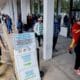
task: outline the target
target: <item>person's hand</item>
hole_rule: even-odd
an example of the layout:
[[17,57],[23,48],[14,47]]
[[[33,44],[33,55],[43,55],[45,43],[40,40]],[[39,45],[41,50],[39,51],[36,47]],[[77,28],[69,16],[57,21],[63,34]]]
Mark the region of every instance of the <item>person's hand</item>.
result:
[[71,55],[72,53],[72,48],[70,47],[69,46],[68,50]]

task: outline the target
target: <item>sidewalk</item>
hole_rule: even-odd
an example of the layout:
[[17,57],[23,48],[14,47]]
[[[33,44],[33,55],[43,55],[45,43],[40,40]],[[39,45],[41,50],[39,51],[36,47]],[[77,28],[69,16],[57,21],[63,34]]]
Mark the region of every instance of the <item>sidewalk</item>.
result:
[[[40,47],[40,66],[41,70],[43,70],[45,74],[44,75],[43,80],[80,80],[80,76],[77,76],[74,72],[73,70],[75,57],[74,52],[71,56],[68,52],[67,49],[70,42],[70,39],[68,38],[64,38],[66,37],[59,36],[58,42],[56,46],[56,49],[58,49],[58,52],[54,52],[54,54],[53,52],[54,56],[51,60],[47,61],[44,61],[42,58],[42,47]],[[13,68],[10,64],[6,71],[6,73],[2,76],[0,76],[0,80],[15,80],[15,75],[13,71]],[[8,56],[9,58],[9,54],[8,53],[3,55],[5,55],[4,59],[5,58],[9,59]]]
[[70,42],[70,39],[66,38],[60,36],[58,40],[57,46],[56,47],[58,50],[58,52],[55,52],[53,53],[54,55],[53,59],[52,59],[48,61],[46,61],[46,62],[41,59],[41,68],[45,73],[44,78],[43,76],[43,80],[80,80],[80,76],[77,76],[74,72],[73,70],[75,57],[74,52],[71,56],[68,52],[67,49]]

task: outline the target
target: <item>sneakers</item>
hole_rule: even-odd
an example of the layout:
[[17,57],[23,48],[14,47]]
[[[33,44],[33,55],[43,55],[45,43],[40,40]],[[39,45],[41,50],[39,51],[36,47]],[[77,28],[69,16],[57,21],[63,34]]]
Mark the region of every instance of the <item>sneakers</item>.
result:
[[80,76],[80,70],[78,69],[79,70],[74,70],[75,73],[79,76]]

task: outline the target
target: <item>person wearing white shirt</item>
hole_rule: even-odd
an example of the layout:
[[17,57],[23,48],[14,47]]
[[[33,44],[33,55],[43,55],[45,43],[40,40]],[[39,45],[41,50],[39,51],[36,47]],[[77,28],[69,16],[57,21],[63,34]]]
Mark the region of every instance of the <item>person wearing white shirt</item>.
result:
[[42,18],[41,17],[37,20],[39,21],[35,23],[34,27],[34,31],[36,36],[38,40],[38,45],[41,46],[41,39],[43,39],[43,27]]

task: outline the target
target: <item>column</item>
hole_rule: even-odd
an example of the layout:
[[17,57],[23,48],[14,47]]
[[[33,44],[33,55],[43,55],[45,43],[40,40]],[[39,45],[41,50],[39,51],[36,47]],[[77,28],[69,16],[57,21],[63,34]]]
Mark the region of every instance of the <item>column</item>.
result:
[[3,10],[2,8],[2,13],[6,14],[10,16],[13,22],[13,24],[17,25],[16,24],[17,18],[17,9],[16,0],[7,0],[6,5],[5,3]]
[[30,14],[30,0],[21,0],[21,10],[22,20],[25,25],[27,22],[27,15]]
[[57,0],[57,10],[58,8],[57,13],[60,14],[61,12],[61,0]]
[[43,41],[43,59],[46,60],[53,58],[52,57],[52,51],[53,37],[53,30],[54,16],[54,0],[44,0],[43,3],[44,8],[44,12],[43,17],[44,15],[43,19],[44,17],[43,26],[43,30],[44,28],[43,33],[44,38]]
[[69,11],[70,23],[72,22],[71,19],[72,21],[71,17],[72,19],[72,14],[73,4],[73,0],[70,0],[70,10]]
[[13,8],[12,13],[14,18],[12,19],[14,19],[15,27],[17,26],[16,22],[17,24],[17,1],[15,0],[11,0],[13,1],[12,5],[13,3],[12,10]]
[[38,0],[38,14],[40,14],[40,0]]
[[32,14],[34,14],[34,0],[31,0],[31,2]]

